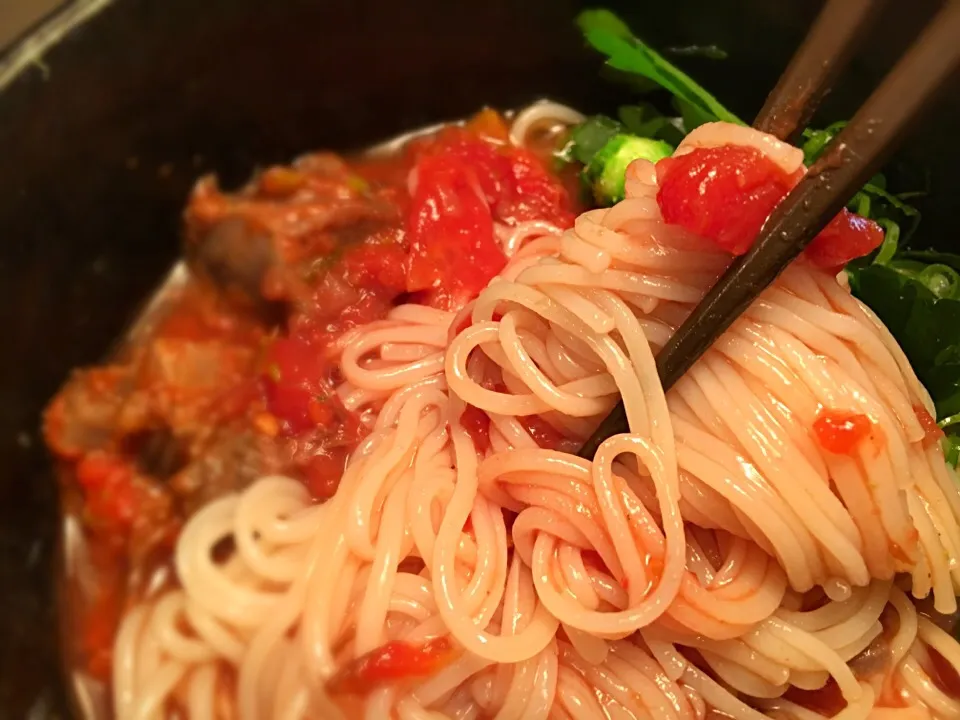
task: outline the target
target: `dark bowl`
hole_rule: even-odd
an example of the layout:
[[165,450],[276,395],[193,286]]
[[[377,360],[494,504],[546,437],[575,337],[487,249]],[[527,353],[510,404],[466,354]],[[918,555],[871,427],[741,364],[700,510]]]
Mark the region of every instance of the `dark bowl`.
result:
[[[613,106],[625,93],[598,80],[598,60],[583,49],[572,23],[580,4],[571,0],[492,0],[470,3],[429,0],[407,3],[366,0],[80,0],[38,29],[0,63],[0,315],[7,334],[0,370],[0,717],[65,717],[72,712],[60,661],[55,572],[58,519],[56,487],[38,431],[40,410],[72,367],[97,361],[130,320],[179,252],[179,210],[196,175],[215,170],[229,185],[245,178],[257,165],[287,159],[310,148],[356,149],[410,128],[467,114],[484,103],[509,108],[546,95],[592,112]],[[637,31],[657,45],[717,44],[730,54],[726,61],[690,60],[684,66],[744,118],[756,111],[819,6],[811,0],[674,0],[668,3],[603,3],[622,11]],[[947,248],[954,241],[960,93],[953,92],[935,110],[893,163],[896,187],[928,191],[920,203],[925,218],[914,244]],[[895,3],[840,89],[828,98],[822,114],[825,121],[849,116],[939,2]]]

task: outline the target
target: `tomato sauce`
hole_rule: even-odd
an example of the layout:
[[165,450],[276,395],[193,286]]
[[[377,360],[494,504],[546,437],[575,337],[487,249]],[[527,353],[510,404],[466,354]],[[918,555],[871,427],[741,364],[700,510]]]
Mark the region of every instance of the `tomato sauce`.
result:
[[449,637],[443,636],[419,645],[398,641],[390,642],[344,665],[327,683],[327,690],[334,695],[350,694],[365,695],[380,686],[404,682],[430,675],[452,662],[456,656],[456,650]]
[[944,436],[944,432],[937,423],[936,419],[921,405],[917,405],[912,408],[925,434],[922,442],[925,448],[939,442]]
[[[350,453],[368,432],[377,406],[353,412],[339,400],[341,340],[349,330],[384,317],[396,304],[413,301],[455,311],[467,304],[507,263],[493,228],[539,219],[569,228],[576,210],[572,196],[539,156],[510,144],[508,120],[488,108],[464,124],[416,138],[394,152],[345,160],[327,152],[305,156],[288,166],[269,167],[237,193],[222,192],[212,177],[197,182],[185,212],[185,255],[192,273],[178,288],[171,288],[122,350],[103,365],[75,373],[48,406],[44,419],[45,439],[60,466],[66,512],[80,521],[94,577],[84,577],[84,591],[71,602],[76,637],[74,665],[106,681],[113,638],[122,610],[141,595],[159,569],[166,569],[180,529],[198,507],[227,492],[239,490],[263,474],[282,473],[301,480],[318,502],[333,496]],[[450,653],[446,640],[416,650],[392,645],[359,665],[342,682],[344,690],[430,669]],[[475,408],[464,419],[480,450],[489,446],[489,418]],[[537,436],[554,442],[548,427]]]
[[815,420],[813,426],[814,435],[819,445],[829,452],[836,454],[852,454],[860,443],[871,435],[873,424],[866,415],[840,410],[822,409]]

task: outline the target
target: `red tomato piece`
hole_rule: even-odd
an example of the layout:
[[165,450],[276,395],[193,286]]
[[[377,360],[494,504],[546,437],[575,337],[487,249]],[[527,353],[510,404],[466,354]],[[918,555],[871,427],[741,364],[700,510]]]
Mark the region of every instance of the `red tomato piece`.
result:
[[488,415],[478,408],[472,405],[468,405],[460,417],[460,422],[473,440],[476,447],[479,452],[484,453],[489,449],[490,445],[489,428],[490,430],[490,419]]
[[417,189],[411,204],[407,230],[411,253],[405,290],[415,294],[416,301],[447,309],[455,309],[477,294],[505,264],[505,259],[493,235],[493,220],[511,224],[531,220],[542,219],[564,228],[571,226],[574,218],[571,199],[563,184],[546,169],[531,152],[486,140],[472,127],[444,129],[434,140],[419,144],[413,154],[418,158],[416,169]]
[[878,247],[884,239],[884,232],[876,222],[862,217],[844,208],[814,239],[807,247],[805,251],[806,256],[819,267],[838,271],[851,260],[868,254]]
[[829,452],[836,454],[851,454],[859,443],[871,434],[872,423],[866,415],[847,411],[822,409],[815,420],[813,426],[814,433],[819,445]]
[[136,516],[139,505],[139,495],[133,483],[133,471],[129,464],[123,459],[103,451],[94,451],[83,458],[77,465],[76,476],[78,484],[85,490],[86,508],[90,515],[100,521],[124,528],[128,528]]
[[506,259],[495,240],[491,212],[473,170],[460,159],[445,155],[423,157],[417,168],[417,188],[411,204],[411,213],[408,219],[408,234],[410,245],[410,261],[407,277],[407,291],[434,290],[431,303],[447,309],[455,309],[476,295],[505,265]]
[[111,675],[113,641],[121,611],[119,593],[105,591],[101,588],[84,614],[84,621],[82,625],[82,645],[87,657],[87,669],[96,678],[107,681]]
[[498,147],[461,128],[454,128],[444,135],[438,146],[439,154],[448,157],[457,159],[471,170],[478,183],[489,206],[493,207],[505,194],[509,194],[512,172],[510,160],[502,153]]
[[922,443],[925,447],[938,442],[944,437],[944,433],[937,423],[934,417],[921,405],[915,405],[913,409],[918,420],[925,433]]
[[749,249],[770,213],[795,184],[797,177],[786,174],[779,166],[756,149],[737,145],[728,145],[723,147],[699,148],[678,157],[666,158],[658,162],[656,168],[659,187],[657,198],[664,220],[668,223],[680,226],[714,242],[725,250],[738,256]]
[[397,243],[388,242],[355,245],[345,250],[341,261],[346,278],[353,287],[361,288],[390,290],[396,295],[406,290],[406,274],[407,254],[403,247]]
[[511,193],[505,194],[494,210],[500,220],[510,223],[541,219],[552,223],[561,228],[571,227],[574,219],[570,197],[561,183],[549,173],[539,160],[527,150],[516,148],[510,151]]
[[445,636],[430,641],[421,646],[399,641],[390,642],[352,661],[338,671],[329,681],[327,687],[330,692],[336,694],[364,694],[379,686],[430,675],[449,663],[454,658],[454,647],[449,638]]
[[308,413],[314,424],[320,427],[326,427],[335,422],[337,416],[336,411],[331,403],[321,397],[312,397],[308,403]]
[[288,430],[301,431],[315,426],[317,409],[314,404],[322,393],[321,383],[324,376],[325,361],[320,350],[302,341],[289,338],[279,338],[273,342],[268,351],[264,378],[267,407],[270,413],[286,424]]
[[473,171],[496,219],[509,224],[530,220],[546,220],[564,228],[571,226],[574,218],[570,196],[560,181],[528,150],[491,143],[467,130],[457,128],[444,133],[437,145],[438,152],[461,160]]
[[[723,249],[735,255],[743,254],[750,248],[769,215],[798,180],[799,173],[790,175],[756,149],[733,145],[713,148],[698,148],[684,155],[663,159],[657,165],[659,189],[657,199],[665,221],[682,227],[715,242]],[[806,249],[806,256],[815,264],[828,270],[838,270],[851,260],[866,255],[878,247],[883,239],[883,231],[879,225],[844,208],[817,236]]]
[[114,476],[129,472],[128,466],[119,459],[102,451],[94,451],[84,457],[78,464],[76,474],[77,481],[85,490],[92,491],[99,490],[111,482]]

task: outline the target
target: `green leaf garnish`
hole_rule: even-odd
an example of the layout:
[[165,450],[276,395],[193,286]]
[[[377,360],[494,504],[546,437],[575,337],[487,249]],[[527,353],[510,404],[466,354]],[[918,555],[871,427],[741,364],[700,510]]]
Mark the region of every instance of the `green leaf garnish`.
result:
[[602,115],[597,115],[589,118],[584,122],[572,129],[568,144],[562,153],[571,159],[586,165],[590,162],[595,154],[613,137],[623,129],[620,123],[609,117]]
[[[938,269],[937,265],[906,271],[890,265],[872,264],[851,272],[851,286],[855,295],[869,306],[885,324],[904,351],[918,377],[933,397],[937,411],[937,417],[941,419],[960,413],[960,300],[954,295],[940,296],[930,288],[930,268]],[[957,272],[950,269],[955,277]]]
[[818,130],[809,128],[804,130],[801,136],[804,142],[801,148],[804,153],[804,162],[808,166],[814,162],[822,153],[831,140],[847,125],[847,121],[839,121],[823,129]]
[[608,10],[598,9],[581,12],[576,21],[588,43],[606,57],[606,66],[653,82],[690,107],[689,114],[699,119],[706,118],[739,124],[746,124],[723,106],[717,99],[651,47],[636,37],[622,20]]
[[621,106],[618,111],[618,116],[625,131],[639,137],[662,140],[676,146],[682,140],[685,135],[682,118],[665,116],[650,103],[641,103],[634,105]]
[[[948,434],[942,441],[942,445],[946,462],[955,467],[960,459],[960,437]],[[957,632],[955,628],[955,633]]]

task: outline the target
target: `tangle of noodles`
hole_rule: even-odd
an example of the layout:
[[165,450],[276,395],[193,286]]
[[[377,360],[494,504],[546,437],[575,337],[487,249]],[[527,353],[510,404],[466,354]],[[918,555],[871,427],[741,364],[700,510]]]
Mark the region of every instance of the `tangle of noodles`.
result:
[[[937,664],[960,668],[960,645],[917,611],[911,599],[929,597],[938,612],[953,613],[960,580],[960,494],[938,444],[926,443],[914,406],[932,406],[891,334],[833,277],[799,260],[740,318],[669,393],[663,394],[653,356],[727,264],[728,255],[660,219],[653,166],[639,160],[628,169],[625,200],[615,207],[583,213],[566,233],[538,223],[497,230],[510,262],[474,303],[458,315],[406,305],[343,341],[341,397],[348,408],[380,407],[370,434],[353,454],[334,499],[314,506],[299,482],[266,476],[244,492],[214,501],[190,519],[176,546],[176,571],[182,586],[143,603],[127,613],[116,641],[113,681],[118,718],[151,718],[175,708],[199,720],[232,712],[244,720],[349,717],[415,719],[670,718],[818,718],[832,715],[808,700],[831,691],[841,699],[837,718],[959,718],[960,703],[935,680]],[[433,671],[350,699],[329,691],[327,682],[357,659],[395,640],[417,647],[439,637],[448,639],[453,653]],[[592,462],[537,445],[522,418],[536,414],[576,447],[620,396],[625,404],[631,431],[605,441]],[[826,453],[810,432],[820,407],[855,411],[869,416],[875,431],[851,456]],[[800,165],[799,152],[747,129],[713,124],[691,134],[680,148],[731,143],[752,144],[792,171]],[[489,418],[489,448],[478,446],[463,418],[468,410]],[[227,562],[214,561],[213,547],[231,537],[234,549]]]

